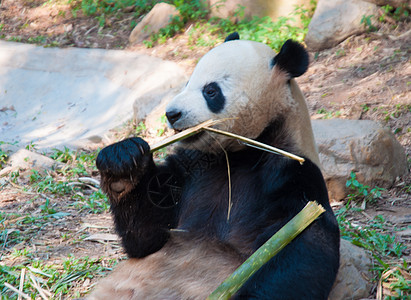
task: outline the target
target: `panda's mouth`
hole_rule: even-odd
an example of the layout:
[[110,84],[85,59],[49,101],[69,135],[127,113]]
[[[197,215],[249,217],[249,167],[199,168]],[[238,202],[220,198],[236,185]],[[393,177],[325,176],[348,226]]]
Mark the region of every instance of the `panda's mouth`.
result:
[[[180,140],[180,143],[187,144],[193,143],[197,141],[206,133],[205,131],[201,131],[201,132],[196,133],[190,136],[183,138],[185,139]],[[177,134],[185,130],[183,129],[174,129],[175,134]]]

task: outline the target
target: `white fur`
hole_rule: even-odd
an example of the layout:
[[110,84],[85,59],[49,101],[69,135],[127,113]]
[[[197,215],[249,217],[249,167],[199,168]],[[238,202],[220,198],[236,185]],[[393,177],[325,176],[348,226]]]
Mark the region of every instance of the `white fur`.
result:
[[[200,60],[193,73],[187,85],[182,92],[173,99],[167,106],[167,111],[175,110],[183,112],[183,117],[172,126],[179,130],[191,127],[209,119],[233,118],[249,104],[252,99],[258,98],[258,93],[261,86],[268,85],[270,71],[270,58],[274,57],[275,53],[267,46],[263,44],[247,41],[231,41],[222,44],[209,52]],[[203,86],[212,82],[218,83],[227,101],[223,111],[217,114],[212,113],[208,108],[202,93]]]

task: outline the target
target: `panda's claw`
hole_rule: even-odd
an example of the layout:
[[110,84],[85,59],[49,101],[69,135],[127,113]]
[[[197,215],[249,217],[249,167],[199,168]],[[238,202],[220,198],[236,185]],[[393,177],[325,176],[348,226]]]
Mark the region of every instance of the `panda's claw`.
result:
[[146,141],[140,138],[130,138],[108,146],[101,150],[97,157],[96,162],[97,167],[102,174],[107,174],[115,177],[124,178],[129,178],[132,173],[134,178],[141,177],[135,175],[144,173],[152,157],[150,153],[150,148]]

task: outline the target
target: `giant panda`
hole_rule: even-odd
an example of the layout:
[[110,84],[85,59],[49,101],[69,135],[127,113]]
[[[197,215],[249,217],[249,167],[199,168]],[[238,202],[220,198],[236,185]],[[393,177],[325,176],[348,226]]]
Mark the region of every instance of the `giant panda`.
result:
[[114,272],[99,283],[88,299],[204,299],[255,251],[304,207],[308,201],[318,201],[325,209],[325,213],[252,276],[232,298],[235,299],[327,299],[337,274],[339,263],[339,231],[336,219],[329,204],[326,187],[319,166],[319,161],[305,99],[293,78],[302,75],[308,68],[308,54],[302,45],[290,40],[286,41],[278,54],[262,43],[241,40],[236,32],[227,37],[225,42],[208,52],[199,62],[185,88],[167,105],[166,112],[169,126],[179,132],[210,119],[223,120],[214,127],[271,145],[304,157],[304,163],[247,146],[232,139],[204,131],[178,143],[162,163],[154,162],[149,145],[141,137],[129,138],[104,148],[98,155],[96,163],[101,175],[101,185],[110,200],[115,226],[129,259],[119,264]]

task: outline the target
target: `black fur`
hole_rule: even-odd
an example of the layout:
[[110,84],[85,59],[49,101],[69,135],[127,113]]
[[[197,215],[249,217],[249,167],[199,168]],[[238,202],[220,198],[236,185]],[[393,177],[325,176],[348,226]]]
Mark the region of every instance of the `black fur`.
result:
[[215,82],[210,82],[212,83],[206,84],[203,88],[202,93],[207,103],[208,108],[214,113],[218,113],[222,111],[225,105],[226,100],[224,95],[223,94],[219,85]]
[[[161,166],[155,165],[151,157],[149,163],[139,163],[149,154],[143,154],[134,147],[129,146],[131,142],[139,144],[146,150],[146,143],[140,139],[130,139],[108,147],[99,152],[97,164],[101,172],[103,189],[110,195],[112,213],[127,253],[131,257],[143,257],[158,250],[167,242],[169,229],[177,227],[186,230],[202,240],[218,240],[239,252],[245,259],[258,248],[303,208],[307,202],[315,200],[325,208],[326,212],[293,241],[249,279],[233,299],[327,299],[336,276],[339,264],[339,232],[337,223],[328,201],[327,191],[321,172],[317,166],[307,159],[303,165],[284,157],[249,148],[236,152],[228,153],[230,165],[232,196],[232,208],[229,221],[227,221],[228,203],[228,186],[227,167],[224,153],[215,155],[193,150],[180,149],[175,154],[168,156],[166,163]],[[179,203],[172,208],[165,209],[152,204],[149,193],[151,179],[161,173],[172,174],[181,189]],[[277,146],[285,135],[290,134],[281,125],[281,119],[272,123],[257,140]],[[110,183],[121,178],[128,181],[131,174],[142,175],[131,191],[118,197],[110,189]],[[137,164],[123,163],[130,161],[122,157],[135,157]]]
[[[145,141],[140,138],[127,139],[104,148],[98,155],[96,163],[102,178],[101,182],[103,191],[107,193],[109,196],[116,229],[121,238],[125,250],[130,257],[143,257],[152,253],[160,249],[168,239],[169,235],[168,229],[176,226],[176,216],[173,210],[161,209],[154,206],[147,196],[147,189],[150,179],[157,174],[162,172],[162,168],[156,167],[149,151],[149,146]],[[112,189],[112,184],[121,180],[132,187],[132,191],[127,193],[123,196],[121,192]]]
[[291,40],[287,40],[282,47],[279,53],[273,58],[272,62],[272,66],[277,65],[279,68],[288,73],[291,78],[300,76],[306,72],[308,68],[309,62],[309,57],[307,52],[304,47],[300,44],[296,42]]
[[229,34],[224,41],[225,42],[231,41],[234,40],[239,40],[240,38],[238,32],[234,32],[230,34]]

